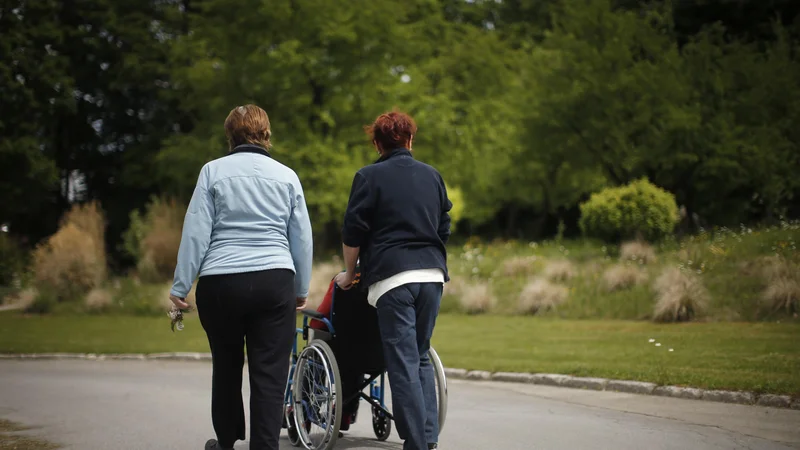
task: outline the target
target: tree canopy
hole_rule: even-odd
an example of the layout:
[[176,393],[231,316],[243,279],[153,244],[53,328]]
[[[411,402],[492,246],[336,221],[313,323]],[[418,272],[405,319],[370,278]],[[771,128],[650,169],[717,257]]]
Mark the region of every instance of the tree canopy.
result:
[[719,2],[608,0],[349,0],[145,0],[133,2],[122,0],[10,0],[0,7],[0,220],[18,237],[32,244],[53,231],[61,213],[73,202],[99,200],[109,215],[109,244],[116,249],[131,213],[155,195],[188,199],[202,164],[227,152],[222,123],[232,107],[253,102],[268,111],[273,129],[274,157],[296,170],[304,185],[316,232],[324,246],[335,244],[353,173],[376,158],[362,128],[379,114],[396,108],[410,113],[420,126],[414,147],[416,157],[437,167],[463,200],[461,233],[539,237],[555,232],[555,224],[562,220],[570,232],[578,232],[578,205],[604,187],[621,186],[644,177],[675,195],[678,204],[707,223],[722,225],[768,221],[800,214],[800,33],[800,7],[791,0]]

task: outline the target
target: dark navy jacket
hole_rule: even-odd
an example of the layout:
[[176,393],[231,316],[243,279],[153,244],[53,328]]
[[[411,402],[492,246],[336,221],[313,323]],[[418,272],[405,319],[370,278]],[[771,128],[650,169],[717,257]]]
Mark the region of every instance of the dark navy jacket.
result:
[[448,281],[445,245],[450,235],[450,218],[448,213],[452,207],[442,177],[433,167],[415,160],[408,149],[400,148],[389,152],[375,163],[358,171],[354,178],[343,226],[343,244],[352,247],[360,247],[360,265],[362,269],[362,286],[366,287],[407,270],[440,268],[444,273]]

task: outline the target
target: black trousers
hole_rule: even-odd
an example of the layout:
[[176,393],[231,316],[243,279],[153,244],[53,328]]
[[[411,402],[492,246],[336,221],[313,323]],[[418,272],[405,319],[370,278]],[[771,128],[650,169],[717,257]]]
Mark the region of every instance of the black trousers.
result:
[[278,450],[282,419],[284,395],[289,369],[289,359],[295,332],[295,318],[294,273],[288,270],[269,270],[249,273],[200,277],[196,294],[199,317],[208,337],[213,361],[212,402],[212,419],[218,442],[225,448],[232,448],[236,440],[245,440],[245,421],[241,390],[245,341],[247,354],[251,393],[250,402],[250,450]]

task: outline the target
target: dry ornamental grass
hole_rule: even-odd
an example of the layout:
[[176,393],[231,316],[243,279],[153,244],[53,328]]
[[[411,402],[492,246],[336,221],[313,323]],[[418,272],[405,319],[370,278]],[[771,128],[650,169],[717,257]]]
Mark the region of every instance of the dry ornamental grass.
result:
[[708,292],[703,285],[699,277],[689,272],[674,268],[668,268],[656,279],[654,286],[657,296],[653,319],[659,322],[671,322],[688,321],[704,313],[707,309],[709,298]]
[[644,264],[649,264],[655,262],[657,258],[654,248],[647,243],[646,242],[637,240],[623,243],[620,248],[620,260],[635,261]]
[[55,291],[61,296],[70,296],[85,293],[97,286],[102,282],[105,276],[105,258],[100,258],[96,243],[89,234],[83,231],[73,224],[68,223],[35,250],[33,257],[34,272],[37,286],[44,286]]
[[800,283],[796,280],[787,278],[783,278],[771,282],[764,291],[762,298],[768,308],[775,312],[782,311],[788,314],[796,314],[800,313]]
[[102,310],[110,306],[113,300],[113,296],[111,292],[105,289],[99,288],[95,288],[90,291],[86,297],[85,302],[87,309],[95,311]]
[[625,290],[644,283],[647,279],[647,274],[639,268],[631,265],[626,265],[620,264],[607,269],[603,274],[603,281],[605,289],[609,292]]
[[511,277],[521,275],[527,275],[532,273],[535,271],[537,258],[536,256],[526,256],[528,257],[516,256],[518,257],[513,257],[503,262],[503,275]]
[[545,278],[554,282],[562,282],[567,281],[575,276],[575,269],[572,263],[567,260],[556,260],[547,264],[544,271]]
[[105,217],[96,202],[83,205],[74,206],[62,219],[60,229],[36,249],[33,254],[34,275],[38,286],[42,286],[53,291],[61,298],[68,298],[86,293],[101,283],[106,278],[106,264],[104,235]]
[[157,282],[172,279],[174,272],[181,239],[184,216],[186,209],[173,200],[157,200],[152,203],[146,217],[146,232],[139,244],[141,255],[137,268],[140,276],[146,281]]
[[568,288],[555,284],[543,279],[536,279],[525,286],[519,297],[518,308],[521,313],[528,314],[535,314],[556,309],[567,300],[568,294]]
[[767,309],[773,312],[784,312],[788,314],[796,314],[800,313],[800,267],[787,259],[782,257],[774,256],[763,260],[762,272],[765,288],[762,294],[762,301]]
[[474,283],[465,287],[460,298],[461,309],[468,314],[481,314],[490,312],[495,307],[497,300],[492,291],[490,286],[486,283]]
[[451,275],[450,280],[444,285],[443,292],[443,296],[458,296],[462,295],[465,290],[468,286],[468,282],[465,278],[455,275]]

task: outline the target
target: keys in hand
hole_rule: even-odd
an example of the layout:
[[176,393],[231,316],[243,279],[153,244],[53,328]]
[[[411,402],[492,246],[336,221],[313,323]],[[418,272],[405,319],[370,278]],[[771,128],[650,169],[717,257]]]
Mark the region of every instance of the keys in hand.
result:
[[171,321],[171,331],[181,331],[184,329],[183,318],[183,313],[191,310],[191,308],[183,309],[178,308],[177,306],[173,305],[168,313],[168,317],[170,317]]

